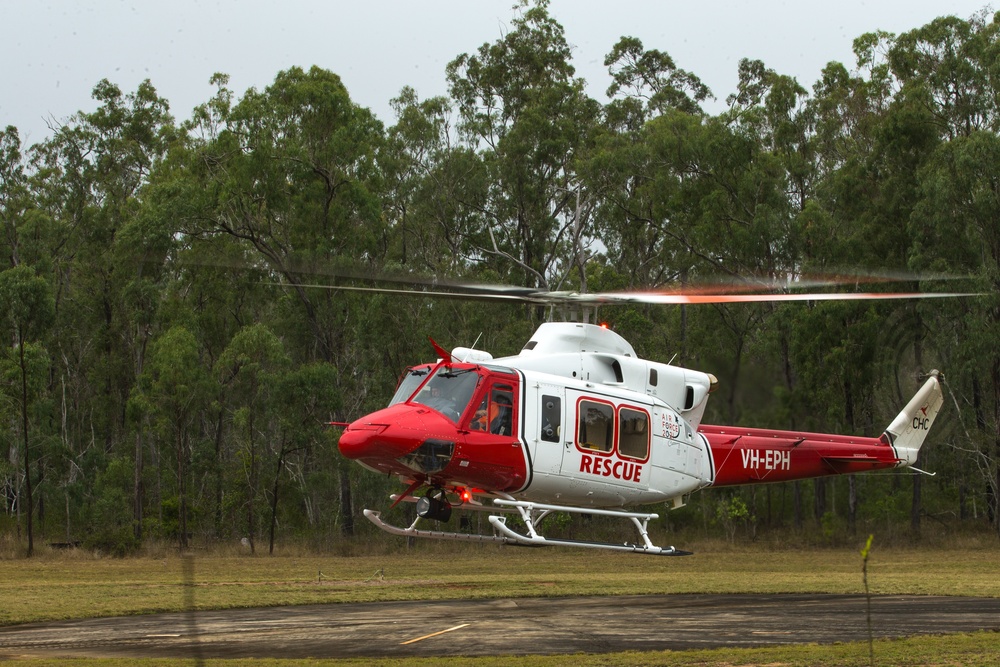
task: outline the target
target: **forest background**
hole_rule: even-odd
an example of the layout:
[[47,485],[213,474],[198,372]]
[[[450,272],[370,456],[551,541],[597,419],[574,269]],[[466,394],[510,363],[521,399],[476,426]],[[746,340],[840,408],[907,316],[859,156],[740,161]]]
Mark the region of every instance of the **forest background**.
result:
[[[397,122],[388,127],[352,100],[337,74],[318,68],[281,71],[267,89],[233,93],[224,74],[214,76],[215,95],[178,123],[150,81],[127,93],[105,79],[93,89],[97,110],[77,113],[40,143],[23,147],[16,126],[0,134],[0,333],[5,341],[0,358],[0,539],[31,556],[38,540],[126,555],[150,540],[241,543],[254,552],[295,540],[322,549],[373,535],[374,528],[356,520],[362,507],[381,508],[398,483],[351,465],[336,452],[337,432],[323,423],[356,418],[386,404],[404,367],[433,357],[428,335],[448,347],[473,344],[498,356],[517,352],[546,314],[530,308],[318,288],[370,276],[483,282],[590,291],[662,288],[720,280],[799,280],[816,275],[892,276],[911,291],[969,291],[982,296],[949,300],[605,308],[600,315],[644,356],[714,373],[720,380],[705,422],[877,435],[910,397],[922,372],[939,367],[946,375],[947,406],[916,466],[939,474],[871,475],[702,492],[662,521],[672,530],[754,538],[776,530],[827,541],[868,531],[917,539],[929,521],[940,531],[1000,532],[1000,303],[1000,16],[943,17],[903,34],[870,33],[854,40],[855,64],[830,63],[810,89],[754,60],[739,62],[739,84],[717,116],[702,110],[714,93],[664,52],[623,36],[604,60],[613,81],[604,104],[589,97],[574,70],[564,31],[543,0],[522,2],[503,37],[455,58],[446,69],[450,96],[422,100],[406,87],[393,102]],[[900,283],[876,283],[864,289],[900,289]]]

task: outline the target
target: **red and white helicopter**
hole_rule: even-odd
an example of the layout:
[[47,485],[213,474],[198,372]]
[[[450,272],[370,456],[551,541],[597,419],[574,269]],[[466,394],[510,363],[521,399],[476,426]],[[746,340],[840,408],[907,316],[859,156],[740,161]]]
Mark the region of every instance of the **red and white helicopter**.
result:
[[[435,345],[439,360],[407,369],[387,407],[344,426],[339,451],[372,471],[399,477],[408,487],[393,500],[416,502],[417,519],[406,528],[385,523],[378,511],[366,509],[363,514],[382,530],[401,536],[520,544],[588,547],[660,555],[685,555],[690,552],[654,545],[647,532],[648,522],[659,515],[629,508],[665,502],[678,509],[689,494],[706,487],[766,483],[912,466],[943,404],[940,372],[932,370],[914,396],[878,438],[702,424],[707,401],[717,382],[712,374],[640,358],[625,338],[596,324],[550,322],[540,326],[518,355],[494,359],[488,352],[461,347],[448,352]],[[559,293],[500,288],[480,290],[476,297],[511,299],[539,304],[567,303],[586,308],[615,303],[702,303],[796,300],[914,298],[964,295],[932,293],[796,294]],[[636,543],[581,542],[543,536],[541,521],[557,512],[612,516],[632,521],[639,534]],[[473,534],[418,527],[426,520],[448,522],[453,509],[487,511],[493,534]],[[523,527],[507,524],[510,514],[520,517]],[[426,292],[422,295],[457,296],[454,292]]]

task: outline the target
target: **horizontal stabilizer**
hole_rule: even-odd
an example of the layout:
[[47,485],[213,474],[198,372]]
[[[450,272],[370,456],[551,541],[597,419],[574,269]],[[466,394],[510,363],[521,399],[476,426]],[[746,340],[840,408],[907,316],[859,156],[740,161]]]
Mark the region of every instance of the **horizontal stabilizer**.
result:
[[[875,457],[867,456],[821,456],[822,461],[834,472],[838,474],[848,474],[866,472],[879,467],[885,467],[886,461]],[[899,458],[895,462],[900,463]]]

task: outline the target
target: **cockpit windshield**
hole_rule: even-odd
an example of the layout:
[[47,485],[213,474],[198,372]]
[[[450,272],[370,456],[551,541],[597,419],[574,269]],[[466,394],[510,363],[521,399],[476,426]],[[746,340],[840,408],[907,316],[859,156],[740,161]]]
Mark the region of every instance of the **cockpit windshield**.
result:
[[456,369],[447,365],[441,365],[434,374],[410,400],[414,403],[422,404],[439,412],[457,424],[467,407],[480,380],[480,376],[476,371],[476,367]]
[[403,402],[410,398],[419,386],[427,377],[434,367],[430,364],[408,368],[399,382],[396,392],[388,404],[389,406]]

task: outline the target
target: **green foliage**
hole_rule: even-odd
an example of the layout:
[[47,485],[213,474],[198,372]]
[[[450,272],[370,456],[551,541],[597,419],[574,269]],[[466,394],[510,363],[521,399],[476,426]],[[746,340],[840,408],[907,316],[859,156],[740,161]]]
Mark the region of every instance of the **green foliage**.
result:
[[[449,347],[474,345],[498,355],[515,354],[546,313],[542,309],[341,291],[343,282],[367,285],[370,276],[483,282],[582,290],[666,289],[710,282],[799,281],[820,274],[936,272],[968,277],[959,289],[988,296],[930,302],[745,304],[674,308],[628,307],[599,313],[644,356],[710,371],[720,379],[705,420],[874,435],[895,415],[921,371],[943,368],[955,409],[922,455],[921,465],[942,474],[923,479],[917,496],[908,477],[858,477],[855,485],[806,481],[696,502],[670,520],[680,530],[720,530],[728,536],[791,527],[829,545],[863,526],[891,538],[922,518],[961,528],[1000,522],[1000,450],[996,446],[1000,323],[1000,209],[995,166],[1000,160],[997,63],[1000,29],[995,17],[941,18],[898,35],[875,31],[854,41],[856,64],[830,63],[811,88],[752,59],[740,60],[725,112],[710,116],[701,108],[712,92],[666,53],[627,35],[611,46],[605,61],[612,83],[606,105],[590,98],[574,67],[571,41],[546,0],[521,0],[504,35],[454,58],[445,68],[449,96],[422,100],[408,87],[393,101],[397,121],[389,128],[353,101],[338,74],[316,67],[281,71],[263,90],[232,91],[224,74],[212,76],[215,93],[179,126],[149,81],[128,92],[105,79],[94,87],[95,110],[77,114],[40,144],[25,148],[15,127],[0,133],[0,334],[7,343],[0,354],[0,483],[23,509],[33,481],[39,524],[111,553],[130,553],[146,538],[280,540],[301,536],[328,546],[350,531],[361,507],[382,503],[395,482],[348,464],[336,453],[336,437],[323,423],[355,418],[385,405],[403,368],[429,358],[427,335]],[[915,279],[862,289],[952,290]],[[17,530],[14,501],[6,501],[3,531]]]
[[459,130],[471,149],[477,151],[485,168],[487,195],[479,228],[468,235],[463,247],[484,268],[496,273],[503,281],[545,287],[566,281],[570,273],[585,275],[579,234],[585,229],[593,207],[586,187],[575,178],[595,130],[600,106],[585,94],[585,81],[575,77],[570,48],[561,25],[548,13],[548,1],[524,2],[520,4],[521,14],[512,21],[513,29],[496,42],[482,45],[475,54],[463,54],[447,65],[447,79],[461,119]]
[[12,334],[18,344],[38,339],[52,323],[55,308],[54,299],[48,281],[42,276],[37,275],[31,266],[19,265],[0,272],[0,309],[5,333]]
[[712,97],[711,91],[693,74],[677,67],[669,55],[656,49],[644,50],[641,41],[634,37],[623,37],[606,57],[604,63],[609,69],[613,82],[607,91],[608,97],[613,97],[624,90],[628,92],[626,97],[645,99],[649,111],[662,113],[667,109],[675,109],[690,114],[701,113],[698,103]]
[[736,533],[739,527],[743,526],[749,528],[752,523],[756,521],[756,517],[752,516],[749,508],[744,500],[736,494],[732,496],[720,498],[717,502],[715,512],[715,518],[724,528],[730,542],[735,541]]
[[99,473],[94,484],[90,514],[88,522],[91,527],[83,541],[85,547],[110,555],[121,557],[131,554],[140,546],[133,529],[130,496],[134,467],[132,462],[126,459],[118,458],[109,461],[105,470]]

